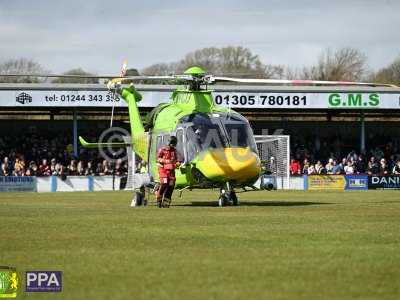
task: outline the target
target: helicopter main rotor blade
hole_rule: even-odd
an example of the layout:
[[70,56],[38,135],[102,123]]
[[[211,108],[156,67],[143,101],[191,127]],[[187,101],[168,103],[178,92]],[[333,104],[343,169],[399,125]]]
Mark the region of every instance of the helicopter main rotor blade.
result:
[[355,86],[371,86],[394,87],[398,88],[398,86],[391,84],[372,83],[364,82],[340,81],[332,81],[310,80],[296,80],[274,79],[256,79],[236,78],[230,77],[210,76],[206,76],[205,79],[208,83],[227,82],[245,83],[250,84],[248,83],[261,84],[268,84],[272,85],[276,84],[281,85],[326,85],[330,86],[335,85],[339,86],[341,85],[350,86],[354,85]]
[[147,80],[193,80],[192,76],[186,75],[178,75],[148,76],[144,75],[132,76],[124,76],[124,77],[112,75],[72,75],[74,74],[69,75],[47,74],[3,74],[0,73],[0,77],[40,77],[47,78],[45,77],[54,78],[82,78],[105,79],[119,79],[124,81]]
[[193,77],[188,75],[172,75],[154,76],[139,75],[137,76],[128,76],[116,78],[112,79],[115,80],[119,79],[123,81],[131,81],[150,80],[156,80],[154,81],[163,80],[184,80],[188,81],[193,80]]
[[143,80],[150,81],[192,81],[193,77],[192,76],[184,75],[177,75],[155,76],[142,76],[138,75],[140,76],[135,76],[117,77],[112,79],[108,81],[107,85],[109,89],[112,89],[119,85],[124,83],[128,83],[138,81],[145,81]]
[[107,82],[107,86],[109,90],[113,90],[120,87],[122,84],[127,83],[131,83],[137,81],[173,81],[177,82],[182,81],[190,81],[194,80],[192,76],[185,75],[153,76],[142,76],[138,75],[140,76],[135,76],[117,77],[112,79]]
[[0,72],[0,77],[27,77],[54,78],[80,78],[99,79],[110,79],[115,78],[115,75],[100,75],[102,76],[96,75],[68,75],[48,74],[1,74]]
[[203,77],[195,77],[186,74],[182,75],[170,75],[154,76],[148,75],[128,76],[120,77],[122,76],[102,75],[69,75],[47,74],[0,74],[0,77],[30,77],[53,78],[67,78],[108,79],[113,84],[119,84],[140,81],[198,81],[202,84],[214,84],[220,82],[229,82],[249,84],[285,85],[307,85],[311,86],[315,85],[326,86],[360,86],[383,87],[399,88],[399,86],[392,84],[388,84],[368,82],[337,81],[309,80],[297,80],[275,79],[256,79],[240,78],[220,76],[207,75]]

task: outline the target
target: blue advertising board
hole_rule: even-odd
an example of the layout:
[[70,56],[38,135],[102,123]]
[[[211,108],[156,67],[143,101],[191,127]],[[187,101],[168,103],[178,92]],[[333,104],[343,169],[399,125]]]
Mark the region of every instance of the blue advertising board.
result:
[[36,192],[37,190],[36,177],[22,176],[0,176],[0,192]]
[[366,175],[345,175],[345,180],[346,182],[345,186],[345,190],[367,190],[368,188],[368,176]]

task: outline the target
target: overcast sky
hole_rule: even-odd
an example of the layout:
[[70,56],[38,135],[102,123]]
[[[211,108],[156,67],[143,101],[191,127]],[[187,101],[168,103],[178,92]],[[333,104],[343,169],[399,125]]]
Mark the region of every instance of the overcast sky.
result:
[[203,47],[232,45],[248,47],[266,63],[291,65],[299,67],[314,63],[322,50],[328,47],[335,48],[349,46],[361,49],[368,57],[369,66],[373,69],[389,64],[400,52],[400,0],[374,0],[322,1],[301,0],[295,1],[261,0],[209,0],[193,1],[185,0],[146,1],[124,0],[118,1],[68,0],[64,1],[52,0],[0,0],[0,62],[10,58],[28,57],[37,61],[52,72],[61,72],[78,66],[92,72],[107,74],[118,73],[123,59],[127,57],[130,67],[142,68],[157,62],[171,62],[181,59],[186,53]]

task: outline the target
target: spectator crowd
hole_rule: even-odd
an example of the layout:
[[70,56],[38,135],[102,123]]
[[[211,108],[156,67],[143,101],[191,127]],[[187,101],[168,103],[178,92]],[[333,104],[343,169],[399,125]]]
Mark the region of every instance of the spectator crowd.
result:
[[348,158],[344,158],[339,162],[334,158],[329,158],[328,162],[325,164],[319,159],[315,164],[311,163],[309,159],[305,158],[301,163],[297,160],[293,158],[291,159],[290,168],[290,172],[292,176],[301,175],[314,175],[318,174],[325,175],[337,175],[344,174],[348,175],[355,174],[382,175],[400,175],[400,159],[394,159],[393,157],[388,161],[384,158],[377,160],[375,156],[371,156],[368,161],[361,155],[355,153]]
[[[0,136],[0,176],[64,176],[111,175],[122,176],[127,175],[127,162],[117,157],[114,164],[102,157],[97,149],[86,149],[81,147],[77,156],[73,154],[72,138],[68,132],[64,131],[57,134],[51,133],[46,134],[31,132],[15,136],[7,135]],[[295,139],[291,146],[291,153],[290,172],[292,176],[322,174],[343,174],[400,175],[400,141],[389,139],[381,139],[376,141],[376,146],[369,150],[360,153],[350,149],[337,138],[326,140],[320,140],[319,138],[309,139],[306,144],[304,140]],[[95,140],[96,134],[86,134],[90,140]],[[123,153],[118,157],[124,157]]]
[[0,176],[49,176],[54,175],[63,177],[68,176],[81,176],[94,175],[98,176],[115,174],[117,176],[123,176],[127,174],[127,162],[122,160],[121,158],[112,163],[102,157],[97,149],[87,149],[81,148],[78,157],[74,156],[73,151],[73,147],[70,142],[73,139],[67,133],[63,132],[56,136],[46,135],[38,135],[34,133],[30,133],[14,137],[10,136],[0,136]]
[[349,146],[343,145],[339,138],[322,141],[318,138],[313,143],[309,143],[307,147],[301,143],[295,143],[291,146],[292,152],[292,157],[290,163],[290,172],[292,176],[301,175],[330,174],[357,174],[380,175],[400,175],[400,143],[394,139],[382,138],[376,140],[375,147],[366,150],[361,153],[354,150],[349,150]]

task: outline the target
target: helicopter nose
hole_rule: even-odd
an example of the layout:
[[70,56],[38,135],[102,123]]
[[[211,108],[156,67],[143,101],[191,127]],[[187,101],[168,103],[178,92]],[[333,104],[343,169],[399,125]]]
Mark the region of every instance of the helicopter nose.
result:
[[249,148],[222,148],[218,149],[212,149],[204,153],[199,159],[196,165],[197,169],[207,178],[212,181],[234,181],[238,183],[243,183],[259,176],[261,169],[260,161],[257,155]]

